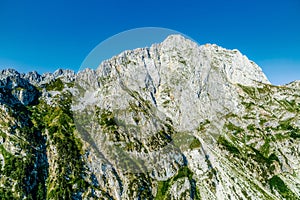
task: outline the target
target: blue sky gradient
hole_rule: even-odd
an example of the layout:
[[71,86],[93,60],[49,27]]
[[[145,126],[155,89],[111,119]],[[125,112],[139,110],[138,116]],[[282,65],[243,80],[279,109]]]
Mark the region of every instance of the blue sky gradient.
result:
[[48,1],[30,0],[25,1],[9,0],[0,0],[0,69],[11,67],[23,72],[35,70],[41,73],[50,71],[51,72],[58,68],[68,68],[77,71],[89,52],[101,42],[116,34],[130,29],[142,27],[162,27],[172,29],[183,33],[194,39],[200,44],[213,43],[229,49],[238,49],[250,59],[260,65],[273,84],[283,84],[300,78],[300,0],[260,0],[243,1],[239,0],[208,0],[204,1],[200,0],[181,1],[177,0],[152,1],[138,0],[126,1],[104,0],[71,1],[57,0]]

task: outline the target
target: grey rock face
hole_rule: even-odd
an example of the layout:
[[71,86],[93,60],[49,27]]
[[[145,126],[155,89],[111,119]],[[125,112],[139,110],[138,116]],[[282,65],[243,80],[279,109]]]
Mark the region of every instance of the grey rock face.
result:
[[83,92],[81,100],[87,104],[97,104],[97,106],[104,108],[112,108],[125,109],[128,105],[127,98],[128,94],[128,90],[138,92],[145,100],[150,101],[157,111],[172,119],[176,128],[181,131],[192,130],[196,128],[199,124],[199,119],[211,119],[228,110],[235,113],[242,112],[238,105],[239,101],[236,84],[257,87],[260,83],[269,84],[269,82],[259,67],[236,50],[227,50],[215,45],[211,45],[197,46],[197,44],[178,35],[169,36],[162,44],[154,45],[148,49],[138,49],[131,51],[126,51],[110,60],[103,62],[96,71],[91,70],[87,70],[79,74],[76,82],[88,92]]
[[[274,190],[264,185],[273,183],[271,177],[276,177],[280,171],[270,171],[267,177],[261,174],[278,161],[265,161],[269,164],[259,164],[256,159],[244,161],[240,158],[231,162],[233,152],[243,150],[246,157],[252,153],[258,157],[261,145],[269,145],[263,138],[267,131],[261,121],[267,120],[264,115],[273,113],[273,107],[263,111],[254,106],[252,111],[248,109],[250,103],[262,107],[267,98],[275,102],[279,98],[284,99],[290,95],[284,96],[281,90],[273,88],[259,66],[250,61],[237,50],[229,50],[210,44],[199,46],[195,43],[178,35],[172,35],[160,44],[156,44],[148,48],[142,48],[124,52],[104,62],[95,70],[86,70],[76,78],[76,82],[81,92],[76,95],[73,108],[77,125],[85,130],[83,135],[90,138],[96,151],[101,152],[101,156],[96,156],[99,162],[107,163],[116,169],[125,189],[116,198],[130,199],[131,195],[129,187],[131,178],[125,174],[132,169],[127,163],[144,164],[143,167],[133,167],[133,173],[142,172],[150,175],[151,183],[168,180],[171,185],[164,195],[177,199],[196,198],[197,194],[195,188],[200,191],[202,199],[246,198],[257,199],[277,199],[281,194],[273,194]],[[194,176],[179,181],[173,180],[186,166]],[[261,134],[255,133],[260,139],[245,141],[243,137],[255,137],[251,131],[252,126],[260,126]],[[293,117],[298,120],[298,114],[294,114],[268,122],[277,130],[279,124],[274,123]],[[253,165],[263,165],[258,169],[253,171],[250,166],[244,167],[249,162]],[[272,153],[279,156],[274,150],[269,151],[264,155],[267,160]],[[288,101],[299,102],[299,95],[291,97]],[[292,186],[290,189],[297,195],[300,189]],[[282,106],[273,104],[282,113]],[[152,192],[154,196],[160,194],[153,188]],[[235,131],[244,133],[239,136],[235,137]],[[248,194],[244,194],[245,188],[251,188]],[[298,167],[293,167],[290,172],[296,172]],[[254,178],[254,182],[247,180],[249,176]],[[95,165],[91,170],[100,171]],[[277,141],[270,145],[281,145]],[[290,87],[297,87],[294,82]],[[233,151],[228,153],[226,147]],[[247,119],[249,114],[253,120]],[[256,142],[261,144],[254,147]],[[132,191],[139,191],[135,187]],[[83,117],[89,120],[82,121]],[[175,193],[180,196],[171,195]]]
[[28,105],[37,99],[38,95],[38,93],[37,89],[26,80],[22,78],[20,74],[16,71],[11,69],[7,70],[4,70],[0,72],[0,89],[2,90],[1,97],[1,103],[16,104],[20,103],[24,105]]

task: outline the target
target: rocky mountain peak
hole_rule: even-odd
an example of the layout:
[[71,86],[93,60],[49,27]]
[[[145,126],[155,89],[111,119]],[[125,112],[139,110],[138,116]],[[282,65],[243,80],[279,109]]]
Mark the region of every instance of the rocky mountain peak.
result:
[[[201,118],[209,118],[227,109],[237,113],[242,111],[235,107],[239,102],[236,85],[240,84],[245,86],[258,87],[262,84],[270,84],[260,67],[236,50],[230,50],[214,45],[209,44],[200,46],[194,42],[179,35],[172,35],[167,38],[162,43],[153,45],[149,48],[141,48],[124,52],[102,63],[95,72],[88,73],[89,83],[95,91],[104,87],[108,87],[115,91],[114,97],[106,107],[125,106],[122,94],[124,86],[131,90],[137,91],[146,99],[169,116],[175,117],[173,122],[178,123],[178,128],[183,129],[187,128],[191,129],[198,125],[198,121],[186,123],[186,128],[184,123],[191,119],[195,119],[201,115]],[[175,109],[165,105],[166,99],[173,99],[169,104],[182,109]],[[78,83],[87,85],[87,82],[78,77]],[[110,98],[104,97],[107,93],[103,93],[99,98],[108,100]],[[195,108],[199,109],[199,113],[190,113]],[[122,99],[116,101],[116,94]],[[184,105],[180,102],[194,102]],[[103,81],[98,82],[99,78]],[[104,81],[112,81],[108,83]]]
[[[299,194],[300,190],[289,183],[298,181],[299,174],[297,166],[288,160],[295,160],[299,163],[299,156],[292,153],[299,144],[299,133],[299,93],[294,92],[298,86],[296,82],[287,87],[272,86],[258,65],[251,61],[238,50],[229,50],[213,44],[200,45],[179,35],[171,35],[164,41],[151,47],[125,51],[104,62],[95,70],[88,69],[79,73],[76,80],[80,96],[76,94],[73,108],[75,123],[83,136],[91,145],[91,156],[97,165],[93,165],[93,170],[101,173],[96,174],[97,180],[101,180],[101,174],[105,170],[100,168],[98,163],[105,163],[112,168],[117,168],[119,173],[111,175],[113,180],[126,180],[121,183],[115,181],[118,194],[123,194],[115,198],[131,199],[133,195],[138,196],[139,189],[127,190],[123,193],[121,188],[129,188],[132,178],[129,174],[146,174],[142,188],[149,188],[148,182],[158,182],[157,193],[153,194],[159,199],[162,197],[174,199],[196,199],[197,193],[195,187],[199,189],[202,199],[240,199],[276,199],[284,196],[294,198]],[[293,146],[293,150],[283,148],[286,143]],[[182,175],[182,169],[191,171],[187,176]],[[276,184],[281,184],[284,188],[278,189]],[[290,177],[291,172],[296,173],[296,176]],[[178,187],[182,191],[187,193],[178,193]],[[285,149],[286,154],[277,148]],[[181,177],[177,183],[177,176]],[[293,138],[291,143],[288,138]]]
[[184,36],[177,34],[179,35],[171,35],[166,38],[160,45],[163,50],[168,51],[172,50],[182,51],[186,50],[188,48],[197,48],[197,43],[191,40],[184,37]]
[[14,69],[3,69],[5,70],[1,70],[0,73],[0,78],[2,79],[10,76],[14,76],[16,77],[20,76],[20,73],[18,72]]
[[54,72],[40,75],[36,72],[20,74],[14,70],[5,70],[0,72],[0,179],[0,198],[7,199],[191,199],[299,199],[300,193],[300,155],[300,109],[299,80],[283,86],[272,86],[259,67],[237,50],[228,50],[213,44],[200,45],[179,35],[171,35],[164,41],[151,47],[125,51],[101,63],[97,70],[85,69],[76,74],[72,71],[60,69]]
[[[148,62],[152,62],[156,64],[156,69],[162,68],[161,70],[168,74],[172,71],[164,70],[169,67],[173,70],[179,70],[179,66],[183,70],[190,73],[195,73],[196,71],[202,75],[202,79],[206,79],[203,76],[208,77],[210,73],[214,77],[217,73],[223,78],[218,81],[228,82],[245,85],[254,86],[258,83],[263,83],[270,84],[270,83],[260,67],[243,55],[237,50],[229,50],[213,44],[208,44],[199,46],[197,43],[185,38],[181,35],[169,35],[162,43],[153,45],[149,48],[141,48],[130,51],[126,51],[111,59],[103,62],[98,69],[98,71],[102,71],[101,67],[107,71],[108,66],[119,65],[135,60],[136,64],[139,66],[149,66]],[[202,83],[204,80],[200,80]]]
[[161,49],[166,52],[170,51],[177,52],[177,56],[184,58],[188,61],[192,60],[191,55],[195,58],[199,58],[190,63],[191,65],[196,66],[205,60],[207,64],[201,67],[206,69],[202,71],[214,69],[211,72],[216,73],[215,69],[219,69],[217,73],[221,73],[227,80],[233,83],[237,83],[245,85],[257,85],[256,82],[260,82],[270,84],[270,83],[262,71],[262,69],[252,61],[250,61],[247,57],[243,55],[237,50],[230,50],[226,49],[214,44],[207,44],[199,46],[194,42],[179,35],[170,35],[165,41],[161,43]]

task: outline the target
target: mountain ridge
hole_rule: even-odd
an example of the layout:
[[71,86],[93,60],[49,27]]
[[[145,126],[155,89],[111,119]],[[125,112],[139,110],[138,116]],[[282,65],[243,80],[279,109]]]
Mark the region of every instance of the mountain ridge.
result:
[[[194,42],[188,39],[187,39],[180,35],[169,35],[163,42],[159,44],[153,44],[151,47],[147,48],[139,48],[132,50],[125,50],[119,54],[115,56],[114,56],[110,59],[102,61],[100,65],[95,69],[93,69],[97,71],[98,68],[104,63],[110,60],[127,52],[131,52],[139,50],[148,49],[152,48],[158,45],[162,45],[165,44],[165,46],[177,46],[177,47],[183,44],[188,44],[195,47],[199,47],[200,49],[204,49],[212,51],[214,50],[216,51],[220,51],[218,50],[234,53],[236,53],[247,59],[249,59],[244,55],[242,55],[240,51],[236,49],[234,49],[230,50],[219,46],[215,44],[212,44],[208,43],[203,45],[199,45],[199,46]],[[77,74],[85,70],[80,70],[80,71],[76,73],[72,70],[58,68],[55,72],[51,73],[49,72],[41,74],[40,74],[36,71],[34,71],[26,73],[20,73],[15,70],[12,68],[8,69],[4,69],[0,71],[2,75],[6,73],[8,73],[5,75],[9,75],[9,73],[23,77],[26,79],[30,79],[34,80],[53,76],[53,78],[57,78],[57,77],[62,74],[59,73],[68,73],[67,77],[71,75],[69,74]],[[262,70],[260,67],[256,65],[261,72]],[[249,60],[249,62],[254,63],[253,61]],[[174,45],[169,45],[167,44],[171,43]],[[271,84],[268,80],[266,81],[270,84]],[[295,80],[291,82],[291,83],[296,81],[298,80]],[[283,85],[288,85],[289,83],[287,83]],[[264,79],[268,79],[265,76]]]
[[218,199],[299,199],[300,193],[300,89],[298,80],[284,86],[272,86],[259,67],[236,50],[229,50],[213,45],[199,45],[178,35],[171,35],[163,42],[150,47],[126,51],[103,62],[96,70],[86,69],[76,74],[68,69],[42,75],[35,72],[20,74],[14,70],[1,70],[0,75],[0,151],[1,183],[0,195],[2,199],[14,198],[25,199]]

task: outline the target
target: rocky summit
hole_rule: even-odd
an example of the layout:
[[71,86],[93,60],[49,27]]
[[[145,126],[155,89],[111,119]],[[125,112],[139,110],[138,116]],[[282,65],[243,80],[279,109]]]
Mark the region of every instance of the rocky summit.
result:
[[298,200],[300,196],[300,87],[299,80],[283,86],[275,86],[270,83],[260,68],[237,50],[228,50],[213,44],[199,45],[179,35],[171,35],[159,44],[154,44],[149,48],[142,48],[126,51],[101,63],[96,70],[88,69],[75,73],[69,70],[61,70],[41,75],[36,72],[25,74],[9,69],[0,71],[0,199],[169,199],[225,199],[264,199],[268,200],[287,199]]

